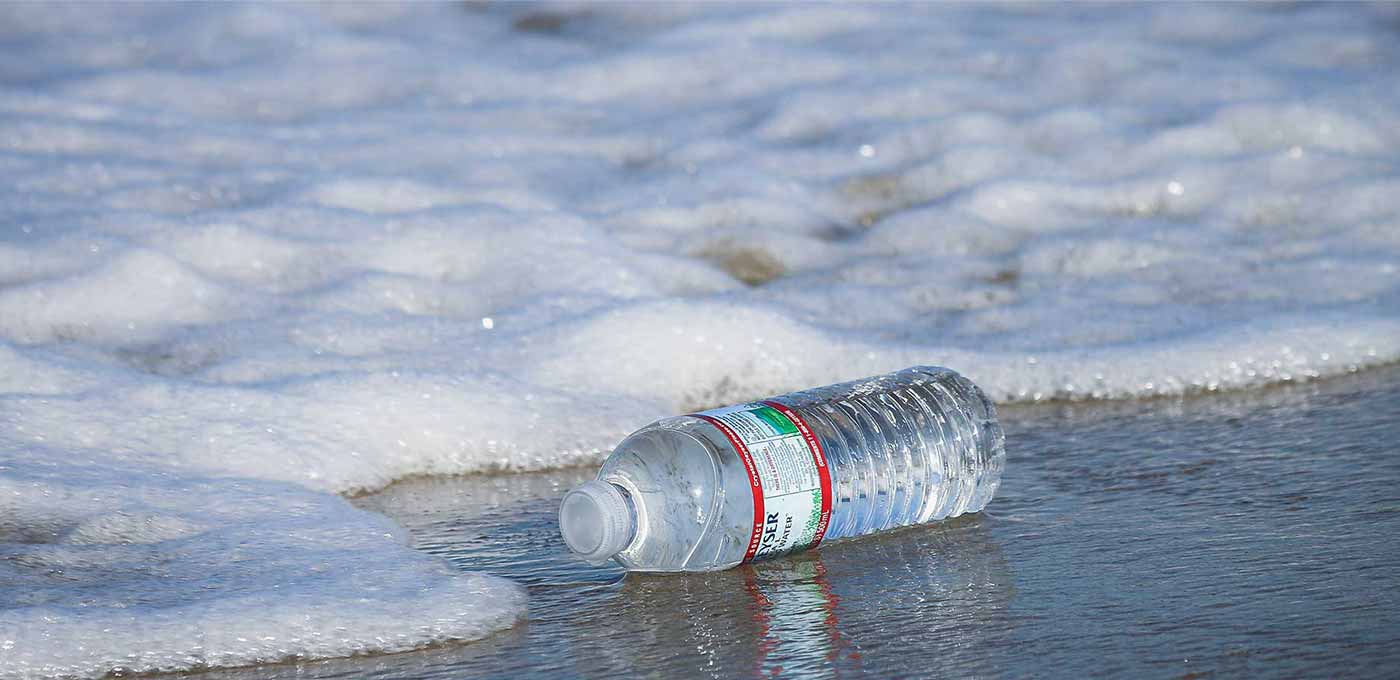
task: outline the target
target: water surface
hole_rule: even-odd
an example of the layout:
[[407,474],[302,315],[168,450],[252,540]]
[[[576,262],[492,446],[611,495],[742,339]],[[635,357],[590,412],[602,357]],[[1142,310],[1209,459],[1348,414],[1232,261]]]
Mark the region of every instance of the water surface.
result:
[[555,529],[555,509],[564,490],[591,475],[586,469],[522,475],[417,479],[355,500],[408,526],[418,547],[467,570],[487,571],[529,585],[529,621],[480,642],[391,655],[211,672],[212,677],[294,677],[707,676],[714,677],[1127,675],[1158,677],[1245,676],[1370,676],[1400,669],[1400,562],[1394,547],[1400,539],[1400,369],[1390,368],[1318,383],[1207,397],[1004,409],[1009,461],[1001,491],[986,512],[939,524],[902,530],[719,573],[672,576],[626,575],[616,567],[591,567],[569,557]]

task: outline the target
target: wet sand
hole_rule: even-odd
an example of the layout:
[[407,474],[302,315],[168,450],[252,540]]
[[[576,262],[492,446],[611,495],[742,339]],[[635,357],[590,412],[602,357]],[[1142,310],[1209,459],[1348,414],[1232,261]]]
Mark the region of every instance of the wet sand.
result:
[[591,567],[569,556],[556,532],[554,513],[562,491],[593,474],[591,470],[410,480],[355,501],[409,527],[417,546],[462,568],[506,576],[529,586],[529,620],[483,641],[400,654],[211,671],[204,678],[699,676],[717,677],[908,676],[1376,676],[1400,671],[1400,451],[1400,368],[1392,367],[1315,383],[1177,399],[1047,405],[1004,409],[1009,461],[1001,491],[986,512],[943,523],[831,544],[814,551],[718,573],[676,576],[626,575],[616,567]]

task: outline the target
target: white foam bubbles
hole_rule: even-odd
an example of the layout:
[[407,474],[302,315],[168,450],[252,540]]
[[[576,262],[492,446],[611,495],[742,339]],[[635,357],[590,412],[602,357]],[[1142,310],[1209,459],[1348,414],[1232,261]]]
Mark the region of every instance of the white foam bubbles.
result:
[[12,445],[4,459],[0,487],[0,601],[0,672],[4,677],[99,676],[115,671],[149,672],[409,649],[428,642],[476,638],[514,622],[523,610],[524,593],[518,586],[494,577],[457,573],[436,559],[408,548],[403,531],[381,516],[355,509],[342,499],[288,484],[143,467],[100,452]]
[[[622,435],[656,417],[931,362],[957,367],[1001,401],[1131,397],[1242,388],[1340,373],[1400,359],[1400,194],[1395,177],[1400,101],[1392,84],[1400,56],[1383,7],[1121,7],[329,6],[212,4],[176,6],[0,7],[0,483],[5,577],[38,600],[6,603],[1,638],[0,676],[181,668],[397,649],[487,634],[520,616],[520,591],[488,577],[450,573],[332,494],[379,487],[409,475],[536,469],[597,462]],[[117,574],[131,587],[92,595]]]
[[45,342],[64,339],[103,340],[157,337],[174,326],[212,322],[227,318],[232,312],[234,296],[166,254],[142,249],[124,249],[94,270],[73,276],[0,291],[0,327],[8,338],[25,343]]

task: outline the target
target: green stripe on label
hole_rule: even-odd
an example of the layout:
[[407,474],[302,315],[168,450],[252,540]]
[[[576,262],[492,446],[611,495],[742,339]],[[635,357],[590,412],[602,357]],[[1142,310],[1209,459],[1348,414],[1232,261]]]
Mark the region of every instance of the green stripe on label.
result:
[[795,434],[799,431],[793,422],[788,417],[776,410],[767,406],[751,410],[751,412],[773,428],[777,434],[784,435]]

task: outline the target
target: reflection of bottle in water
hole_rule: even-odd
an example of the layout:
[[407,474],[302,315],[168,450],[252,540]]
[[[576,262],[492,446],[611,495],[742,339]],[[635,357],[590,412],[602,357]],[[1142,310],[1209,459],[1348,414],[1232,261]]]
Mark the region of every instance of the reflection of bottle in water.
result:
[[1008,527],[978,513],[911,531],[883,532],[855,541],[843,541],[782,559],[761,561],[729,570],[662,577],[633,573],[595,605],[573,609],[556,617],[567,627],[567,646],[559,658],[581,676],[750,678],[771,675],[805,677],[927,677],[933,664],[970,677],[1005,674],[1006,650],[1017,648],[1017,629],[1025,614],[1010,607],[1017,583],[994,529]]
[[848,664],[859,664],[860,654],[851,649],[851,642],[844,637],[838,624],[837,598],[827,577],[824,564],[818,559],[796,559],[789,562],[777,562],[778,568],[760,572],[751,566],[743,566],[745,590],[750,599],[749,607],[758,624],[756,653],[753,662],[755,675],[774,675],[784,673],[803,675],[820,672],[839,659]]
[[629,436],[614,450],[597,477],[566,494],[560,510],[561,531],[571,550],[596,563],[612,558],[633,571],[697,571],[723,569],[752,560],[810,547],[820,542],[950,517],[982,509],[996,491],[1004,464],[1003,435],[992,404],[974,384],[947,368],[917,367],[887,375],[659,421]]

